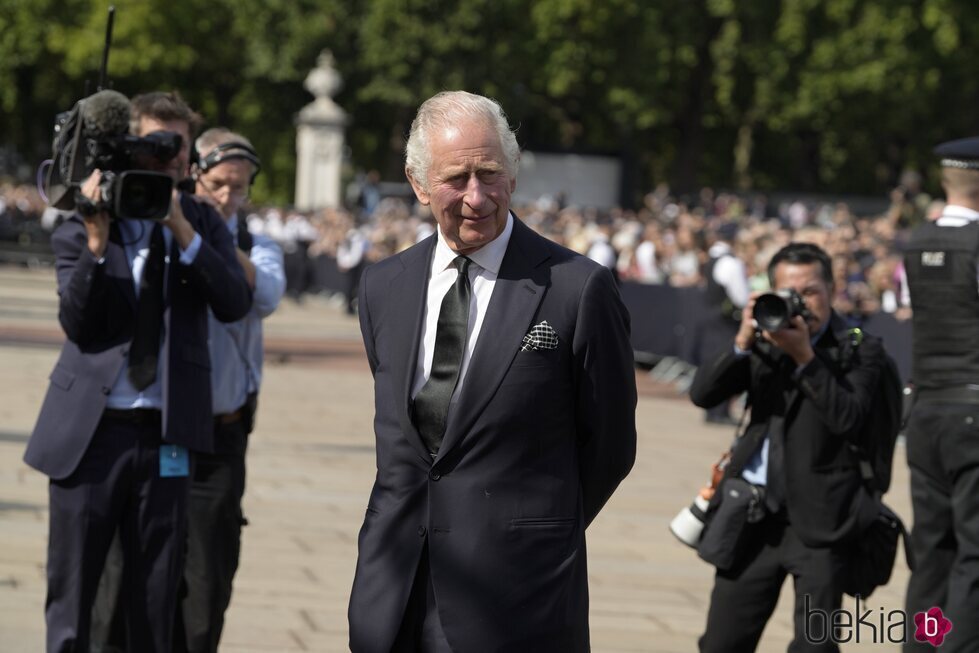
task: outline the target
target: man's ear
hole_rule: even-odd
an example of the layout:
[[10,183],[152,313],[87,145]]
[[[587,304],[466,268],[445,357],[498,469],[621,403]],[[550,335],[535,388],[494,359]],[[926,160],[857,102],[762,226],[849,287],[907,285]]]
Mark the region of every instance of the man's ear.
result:
[[405,173],[418,200],[421,204],[426,206],[430,204],[430,195],[415,178],[406,166]]

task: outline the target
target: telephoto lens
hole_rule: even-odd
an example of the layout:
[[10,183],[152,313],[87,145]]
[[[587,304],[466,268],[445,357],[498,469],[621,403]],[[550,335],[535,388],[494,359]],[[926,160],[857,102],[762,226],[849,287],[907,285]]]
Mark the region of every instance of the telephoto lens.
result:
[[691,547],[696,548],[699,542],[705,525],[706,513],[709,504],[709,500],[698,494],[691,505],[681,510],[671,522],[669,526],[671,532],[682,542]]
[[760,330],[772,332],[787,327],[793,318],[798,315],[808,318],[810,314],[802,297],[793,289],[786,289],[760,295],[755,301],[753,316]]

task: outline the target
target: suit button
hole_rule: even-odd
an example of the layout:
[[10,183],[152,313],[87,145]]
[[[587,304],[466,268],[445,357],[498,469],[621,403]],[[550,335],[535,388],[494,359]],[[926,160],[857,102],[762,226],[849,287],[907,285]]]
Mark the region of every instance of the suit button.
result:
[[427,531],[426,527],[422,526],[418,526],[417,532],[420,537],[424,537]]
[[111,388],[106,386],[101,387],[101,392],[105,395],[109,395],[111,391]]
[[441,476],[441,475],[438,471],[433,469],[429,474],[430,478],[432,481],[436,481],[440,480]]

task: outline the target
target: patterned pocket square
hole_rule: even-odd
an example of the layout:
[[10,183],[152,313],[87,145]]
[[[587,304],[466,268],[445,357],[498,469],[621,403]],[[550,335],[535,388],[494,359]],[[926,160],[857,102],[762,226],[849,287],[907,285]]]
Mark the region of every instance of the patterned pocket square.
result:
[[539,324],[534,326],[524,337],[520,351],[527,351],[550,350],[556,349],[559,341],[556,331],[545,320]]

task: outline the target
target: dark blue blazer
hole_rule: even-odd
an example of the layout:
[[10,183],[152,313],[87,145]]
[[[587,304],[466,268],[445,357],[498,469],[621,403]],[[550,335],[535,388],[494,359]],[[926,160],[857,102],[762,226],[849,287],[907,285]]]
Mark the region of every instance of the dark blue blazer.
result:
[[[50,384],[25,455],[25,462],[55,480],[71,475],[89,445],[106,404],[108,395],[124,365],[134,331],[137,300],[131,271],[117,227],[113,222],[102,265],[89,251],[83,219],[75,215],[56,230],[51,241],[56,257],[60,321],[67,338],[50,379]],[[251,307],[251,293],[236,255],[232,237],[217,212],[186,193],[181,196],[182,211],[202,238],[202,245],[192,265],[179,264],[179,247],[171,241],[167,280],[167,306],[164,317],[163,369],[163,439],[201,452],[213,450],[213,426],[208,345],[208,305],[219,320],[230,322],[242,318]]]
[[[516,220],[462,391],[450,417],[439,453],[433,462],[410,416],[409,395],[416,368],[434,237],[365,270],[359,295],[361,327],[374,382],[377,475],[359,538],[359,557],[349,606],[350,646],[353,653],[388,652],[396,636],[426,540],[441,622],[452,649],[469,653],[508,651],[587,651],[589,644],[585,530],[634,463],[636,441],[635,420],[636,392],[628,317],[609,270],[541,237]],[[546,320],[559,335],[555,350],[520,351],[523,339],[534,325]]]

